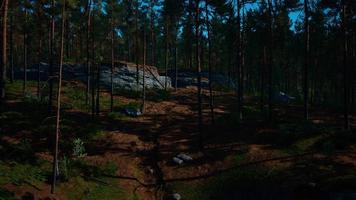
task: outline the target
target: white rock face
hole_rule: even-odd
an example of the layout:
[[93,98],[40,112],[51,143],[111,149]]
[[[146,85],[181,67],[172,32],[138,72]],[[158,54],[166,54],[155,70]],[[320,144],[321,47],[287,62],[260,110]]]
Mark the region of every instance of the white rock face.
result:
[[175,157],[173,158],[173,162],[179,165],[183,164],[184,162],[182,159]]
[[[127,63],[119,67],[115,68],[113,80],[115,89],[116,88],[128,90],[142,90],[143,86],[143,69],[145,70],[145,84],[146,88],[151,89],[164,89],[167,81],[167,88],[171,88],[171,80],[169,77],[161,76],[159,74],[157,68],[150,66],[146,66],[143,68],[143,66],[139,66],[138,76],[139,80],[139,84],[137,86],[137,70],[136,65],[131,63]],[[107,66],[103,66],[101,73],[101,83],[104,85],[109,87],[111,84],[111,69]]]
[[193,158],[186,154],[182,153],[181,153],[177,156],[180,160],[181,159],[184,161],[188,162],[193,160]]

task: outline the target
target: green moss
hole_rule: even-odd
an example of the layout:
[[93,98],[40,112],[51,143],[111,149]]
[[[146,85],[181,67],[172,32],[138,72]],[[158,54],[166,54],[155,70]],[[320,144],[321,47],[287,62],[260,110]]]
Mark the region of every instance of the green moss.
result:
[[278,183],[278,179],[281,177],[279,169],[267,169],[260,167],[250,167],[247,169],[237,168],[231,171],[211,178],[203,182],[185,183],[176,183],[172,185],[169,185],[169,189],[173,192],[177,192],[181,194],[183,199],[198,200],[219,199],[223,199],[227,197],[235,192],[242,191],[250,191],[258,188],[262,188]]
[[109,184],[99,183],[92,181],[87,181],[85,180],[81,177],[75,177],[65,184],[60,187],[60,190],[67,194],[67,198],[70,200],[95,200],[99,199],[106,200],[116,199],[118,200],[123,199],[127,199],[123,191],[118,187],[116,182],[114,181],[109,181]]
[[15,162],[8,163],[0,162],[0,185],[11,183],[18,185],[21,185],[25,183],[29,183],[36,186],[40,186],[42,182],[46,181],[46,172],[45,172],[39,167],[33,165],[27,164],[22,164]]

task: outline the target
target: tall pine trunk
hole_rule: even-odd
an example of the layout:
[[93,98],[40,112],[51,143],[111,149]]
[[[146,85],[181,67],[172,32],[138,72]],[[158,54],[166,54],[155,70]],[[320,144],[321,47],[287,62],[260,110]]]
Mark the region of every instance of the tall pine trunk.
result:
[[92,0],[88,0],[87,2],[87,6],[86,10],[87,14],[87,20],[86,27],[87,25],[86,36],[86,68],[87,66],[86,73],[86,101],[86,105],[89,105],[90,86],[91,79],[90,81],[91,68],[90,47],[90,35],[91,17],[91,10]]
[[64,46],[64,40],[65,24],[66,0],[63,0],[62,9],[62,16],[61,35],[60,50],[59,73],[58,80],[57,101],[56,127],[55,138],[55,145],[53,163],[53,177],[52,182],[51,193],[54,193],[56,188],[56,182],[58,174],[58,161],[59,145],[60,125],[60,120],[61,114],[60,116],[61,106],[61,99],[62,81],[62,77]]
[[347,1],[343,1],[342,10],[342,17],[343,37],[343,72],[344,76],[343,79],[344,89],[343,87],[344,95],[344,128],[345,130],[349,130],[350,126],[349,119],[349,80],[348,72],[349,74],[348,65],[348,16],[348,8]]
[[143,31],[143,63],[142,68],[143,74],[142,79],[143,83],[142,94],[142,107],[141,109],[142,113],[145,113],[146,94],[146,79],[145,81],[146,72],[145,68],[146,68],[146,36],[146,25],[144,22]]
[[213,123],[215,122],[214,109],[214,98],[212,88],[212,74],[211,57],[212,45],[211,38],[210,23],[209,16],[208,1],[206,0],[205,11],[206,9],[206,24],[207,30],[208,48],[208,63],[209,89],[209,102],[210,110],[211,122]]
[[196,14],[195,18],[196,26],[196,58],[197,64],[196,68],[197,72],[197,78],[198,82],[197,86],[198,110],[198,126],[199,142],[199,146],[202,150],[203,148],[203,132],[202,127],[203,129],[202,109],[202,97],[201,78],[201,72],[200,53],[200,19],[199,21],[200,13],[200,8],[199,3],[200,5],[200,0],[197,0],[195,1],[196,5]]
[[309,15],[308,0],[304,0],[304,6],[305,20],[304,24],[305,38],[305,50],[304,54],[305,58],[304,69],[304,116],[305,120],[308,120],[309,118],[309,82],[308,78],[309,72],[309,61],[310,47],[309,42],[310,38],[309,29]]
[[0,84],[0,100],[6,99],[5,98],[5,90],[6,78],[7,58],[7,25],[8,5],[8,0],[4,0],[3,2],[2,14],[2,31],[1,29],[2,34],[1,43],[2,41],[1,50],[1,57]]
[[165,90],[167,90],[168,78],[168,73],[169,57],[169,47],[168,42],[169,44],[169,39],[168,35],[169,33],[169,29],[168,20],[166,20],[165,25]]
[[49,48],[50,46],[49,53],[50,60],[49,71],[49,96],[48,109],[48,113],[52,113],[53,92],[54,66],[54,55],[55,37],[55,0],[52,0],[51,3],[51,11],[50,30],[50,42]]
[[23,71],[23,86],[22,91],[24,96],[25,96],[27,89],[27,66],[28,62],[27,57],[28,37],[27,28],[27,22],[28,12],[26,7],[25,10],[25,20],[23,30],[24,47],[23,48],[23,66],[24,64]]
[[242,59],[241,52],[241,18],[240,16],[241,4],[240,0],[237,0],[237,5],[236,3],[237,9],[237,43],[236,41],[237,49],[237,62],[236,60],[237,68],[237,80],[238,86],[237,84],[238,89],[237,91],[238,99],[237,112],[239,121],[242,120],[242,77],[241,62],[242,64],[241,57]]
[[14,38],[13,40],[14,30],[13,17],[14,13],[12,11],[10,18],[10,82],[13,83],[14,79]]
[[114,85],[113,81],[114,71],[115,60],[114,55],[114,38],[115,34],[114,25],[114,15],[113,17],[114,11],[113,2],[112,2],[111,19],[111,75],[110,79],[111,83],[110,94],[110,111],[113,112],[114,102]]
[[269,44],[268,73],[268,118],[270,121],[273,120],[273,96],[274,92],[273,77],[273,68],[274,60],[273,56],[274,40],[274,17],[272,0],[267,0],[268,6],[269,26]]

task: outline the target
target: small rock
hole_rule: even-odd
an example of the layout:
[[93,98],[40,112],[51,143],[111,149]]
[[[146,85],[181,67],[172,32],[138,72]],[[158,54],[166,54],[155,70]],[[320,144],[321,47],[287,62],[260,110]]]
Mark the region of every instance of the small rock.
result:
[[137,117],[141,115],[142,115],[141,111],[138,109],[125,108],[123,112],[128,116],[133,117]]
[[177,156],[177,157],[181,159],[183,159],[181,160],[188,162],[186,161],[191,161],[194,159],[188,155],[181,153]]
[[179,165],[183,164],[184,161],[179,158],[175,157],[173,158],[173,162]]
[[175,200],[181,200],[181,195],[177,193],[173,193],[175,194],[172,194],[170,199]]

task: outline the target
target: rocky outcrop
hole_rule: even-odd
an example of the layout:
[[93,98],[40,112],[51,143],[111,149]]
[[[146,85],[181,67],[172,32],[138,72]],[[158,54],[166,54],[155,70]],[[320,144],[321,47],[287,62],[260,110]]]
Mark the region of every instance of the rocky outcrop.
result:
[[[139,82],[137,85],[137,69],[136,65],[132,63],[122,62],[117,62],[114,71],[113,81],[115,89],[136,90],[142,90],[143,86],[143,66],[139,64],[138,69]],[[171,81],[170,77],[160,76],[156,67],[150,66],[145,66],[145,83],[147,89],[164,89],[167,83],[167,88],[171,88]],[[84,82],[86,81],[87,74],[85,65],[77,64],[63,64],[63,78],[66,80],[80,80]],[[100,84],[105,87],[111,87],[111,66],[103,64],[100,68]],[[40,72],[41,80],[44,81],[48,80],[49,76],[49,65],[45,63],[40,63]],[[38,64],[33,65],[27,69],[27,74],[28,80],[37,80],[38,74],[37,70],[38,68]],[[24,70],[20,69],[15,72],[15,78],[19,79],[23,79],[23,71]],[[56,75],[58,72],[58,66],[56,66],[54,70]],[[94,75],[95,79],[98,76]]]

